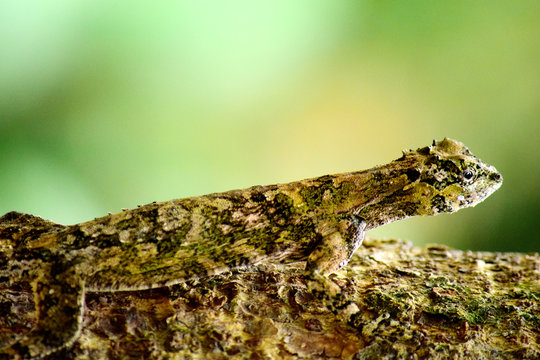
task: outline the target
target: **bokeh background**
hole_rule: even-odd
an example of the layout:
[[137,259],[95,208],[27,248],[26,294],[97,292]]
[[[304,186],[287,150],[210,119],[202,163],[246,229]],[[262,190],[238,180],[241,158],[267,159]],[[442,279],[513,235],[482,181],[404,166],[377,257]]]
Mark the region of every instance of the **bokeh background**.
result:
[[540,157],[538,148],[540,123],[540,1],[340,1],[328,0],[123,2],[119,1],[2,1],[0,8],[0,213],[17,210],[68,224],[83,221],[145,203],[265,184],[287,182],[308,177],[367,168],[398,158],[402,149],[417,148],[448,136],[464,142],[477,156],[499,168],[505,179],[503,187],[484,203],[451,216],[410,219],[371,231],[372,236],[405,238],[419,245],[433,241],[464,249],[508,251],[539,251]]

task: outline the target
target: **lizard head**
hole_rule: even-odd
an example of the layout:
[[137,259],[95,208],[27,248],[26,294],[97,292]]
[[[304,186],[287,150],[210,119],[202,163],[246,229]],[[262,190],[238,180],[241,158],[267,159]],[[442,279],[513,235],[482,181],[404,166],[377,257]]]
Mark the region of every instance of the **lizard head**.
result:
[[475,206],[499,188],[503,180],[501,174],[492,166],[486,164],[475,157],[461,142],[446,138],[438,142],[434,141],[432,146],[422,148],[404,155],[414,157],[416,161],[415,179],[416,187],[421,187],[424,195],[423,210],[425,215],[432,215],[442,213],[451,213],[463,208]]

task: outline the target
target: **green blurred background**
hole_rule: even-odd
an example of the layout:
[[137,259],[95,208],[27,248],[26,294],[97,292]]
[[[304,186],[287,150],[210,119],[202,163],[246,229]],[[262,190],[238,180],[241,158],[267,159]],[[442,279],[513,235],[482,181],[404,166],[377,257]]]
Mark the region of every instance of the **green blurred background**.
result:
[[476,155],[499,169],[505,178],[503,187],[484,203],[451,216],[410,219],[374,230],[372,236],[408,238],[418,245],[433,241],[464,249],[511,251],[539,251],[540,157],[538,147],[540,125],[540,2],[536,1],[294,1],[155,1],[151,2],[89,1],[4,1],[0,2],[0,213],[15,210],[39,215],[63,223],[74,223],[145,203],[264,184],[287,182],[308,177],[367,168],[399,158],[401,150],[429,145],[433,139],[451,137],[464,142]]

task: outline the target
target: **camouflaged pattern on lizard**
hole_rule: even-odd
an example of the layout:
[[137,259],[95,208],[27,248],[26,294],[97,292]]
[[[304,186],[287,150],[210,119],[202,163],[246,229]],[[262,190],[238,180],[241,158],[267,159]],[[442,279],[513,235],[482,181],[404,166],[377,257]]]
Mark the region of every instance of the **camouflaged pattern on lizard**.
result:
[[495,168],[480,161],[461,143],[450,139],[445,139],[430,146],[407,152],[394,162],[367,170],[319,177],[281,185],[257,186],[245,189],[150,204],[76,225],[64,226],[30,215],[11,212],[0,218],[0,283],[24,281],[32,284],[38,316],[37,327],[0,351],[0,355],[24,358],[39,357],[70,345],[80,332],[85,292],[114,291],[128,291],[155,288],[261,264],[276,264],[305,263],[307,275],[325,276],[345,266],[362,241],[366,231],[390,222],[413,216],[455,212],[459,209],[476,205],[501,186],[502,178]]

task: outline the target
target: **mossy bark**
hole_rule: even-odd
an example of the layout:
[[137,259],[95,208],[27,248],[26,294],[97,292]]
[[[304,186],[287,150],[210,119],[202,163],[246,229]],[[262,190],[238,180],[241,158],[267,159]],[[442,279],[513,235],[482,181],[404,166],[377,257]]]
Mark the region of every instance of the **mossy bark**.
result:
[[[261,359],[445,359],[449,358],[506,359],[540,359],[540,254],[497,253],[460,251],[437,245],[422,249],[401,241],[367,239],[346,268],[331,276],[329,280],[341,290],[335,296],[321,290],[312,292],[310,282],[302,274],[302,264],[284,269],[267,267],[233,273],[159,289],[144,291],[87,293],[82,332],[73,345],[51,356],[56,359],[136,358],[221,359],[238,358]],[[9,342],[30,329],[35,323],[31,290],[27,285],[1,289],[0,306],[1,343]]]

